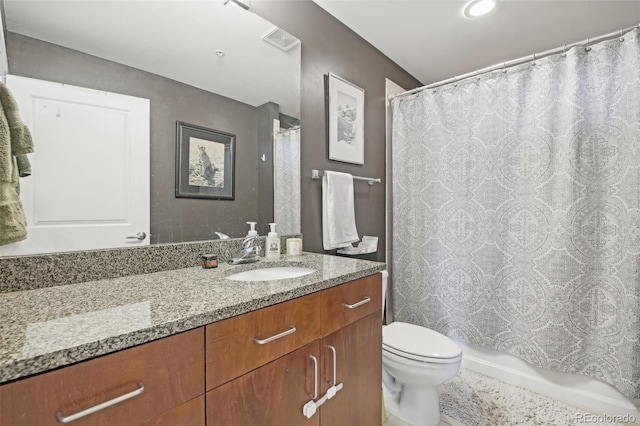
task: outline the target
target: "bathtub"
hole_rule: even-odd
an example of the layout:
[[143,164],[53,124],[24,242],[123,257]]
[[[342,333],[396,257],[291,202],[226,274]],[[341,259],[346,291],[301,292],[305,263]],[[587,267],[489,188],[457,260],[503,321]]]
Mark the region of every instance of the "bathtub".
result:
[[553,398],[584,409],[588,412],[600,414],[621,415],[631,415],[640,420],[640,400],[633,401],[626,397],[612,386],[597,379],[585,376],[555,372],[535,367],[528,363],[514,356],[498,351],[481,348],[453,339],[460,345],[463,351],[462,367]]

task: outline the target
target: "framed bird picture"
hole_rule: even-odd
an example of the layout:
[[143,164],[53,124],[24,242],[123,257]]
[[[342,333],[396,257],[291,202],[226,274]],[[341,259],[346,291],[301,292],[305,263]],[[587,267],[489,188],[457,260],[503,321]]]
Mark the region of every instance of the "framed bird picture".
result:
[[228,133],[178,121],[176,127],[176,189],[175,196],[179,198],[200,198],[222,200],[234,200],[235,152],[235,135]]

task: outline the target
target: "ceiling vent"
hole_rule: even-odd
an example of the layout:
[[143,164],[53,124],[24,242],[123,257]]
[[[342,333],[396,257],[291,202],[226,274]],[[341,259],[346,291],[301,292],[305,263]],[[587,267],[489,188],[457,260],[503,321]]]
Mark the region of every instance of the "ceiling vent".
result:
[[283,30],[277,27],[276,27],[263,37],[264,41],[276,47],[285,52],[289,50],[298,44],[299,40],[295,37]]

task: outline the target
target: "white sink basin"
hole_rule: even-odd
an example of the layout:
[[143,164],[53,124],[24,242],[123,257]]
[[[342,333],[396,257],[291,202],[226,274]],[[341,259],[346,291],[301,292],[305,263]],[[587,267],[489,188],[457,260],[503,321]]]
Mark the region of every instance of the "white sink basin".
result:
[[226,277],[226,279],[237,281],[268,281],[294,278],[308,275],[316,271],[315,270],[302,267],[275,267],[271,268],[263,268],[237,273]]

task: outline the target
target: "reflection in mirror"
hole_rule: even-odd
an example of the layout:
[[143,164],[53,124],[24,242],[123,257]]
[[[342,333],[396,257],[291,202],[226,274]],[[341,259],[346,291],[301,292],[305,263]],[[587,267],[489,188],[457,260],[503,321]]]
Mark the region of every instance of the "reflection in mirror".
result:
[[300,188],[300,125],[282,128],[280,123],[276,120],[274,142],[274,210],[275,220],[278,224],[280,234],[292,234],[300,232],[300,205],[301,201]]
[[[52,215],[47,223],[39,207],[63,198],[75,221],[88,228],[107,221],[120,246],[205,240],[216,238],[215,231],[241,238],[246,234],[246,221],[257,221],[260,235],[266,234],[269,221],[283,222],[278,227],[280,235],[300,232],[299,112],[300,108],[300,44],[298,40],[256,15],[220,0],[176,1],[34,1],[4,0],[9,78],[16,76],[53,83],[67,91],[78,88],[100,91],[104,97],[120,95],[149,101],[149,113],[149,224],[124,230],[111,218],[82,217],[83,203],[90,198],[86,191],[103,194],[106,189],[96,187],[98,166],[107,159],[102,153],[94,159],[93,165],[82,162],[81,172],[64,173],[63,179],[55,185],[49,171],[64,168],[47,153],[57,149],[60,157],[78,153],[56,138],[51,126],[47,127],[46,138],[34,131],[33,175],[22,182],[36,187],[28,220],[31,227],[70,227],[69,219]],[[236,135],[235,200],[186,199],[175,197],[176,121]],[[90,239],[86,245],[56,248],[55,241],[78,239],[64,233],[50,239],[55,242],[20,252],[22,242],[0,247],[0,255],[91,249],[112,247]],[[78,134],[84,112],[79,115],[66,114],[68,127]],[[62,192],[60,196],[36,194],[42,181]],[[20,106],[25,122],[36,123],[40,116]],[[71,104],[61,99],[55,106],[48,105],[55,115]],[[128,217],[130,205],[123,201],[120,210]],[[44,145],[50,140],[57,142],[60,149]],[[106,179],[122,185],[126,178]],[[143,232],[148,236],[140,241],[138,232]]]

